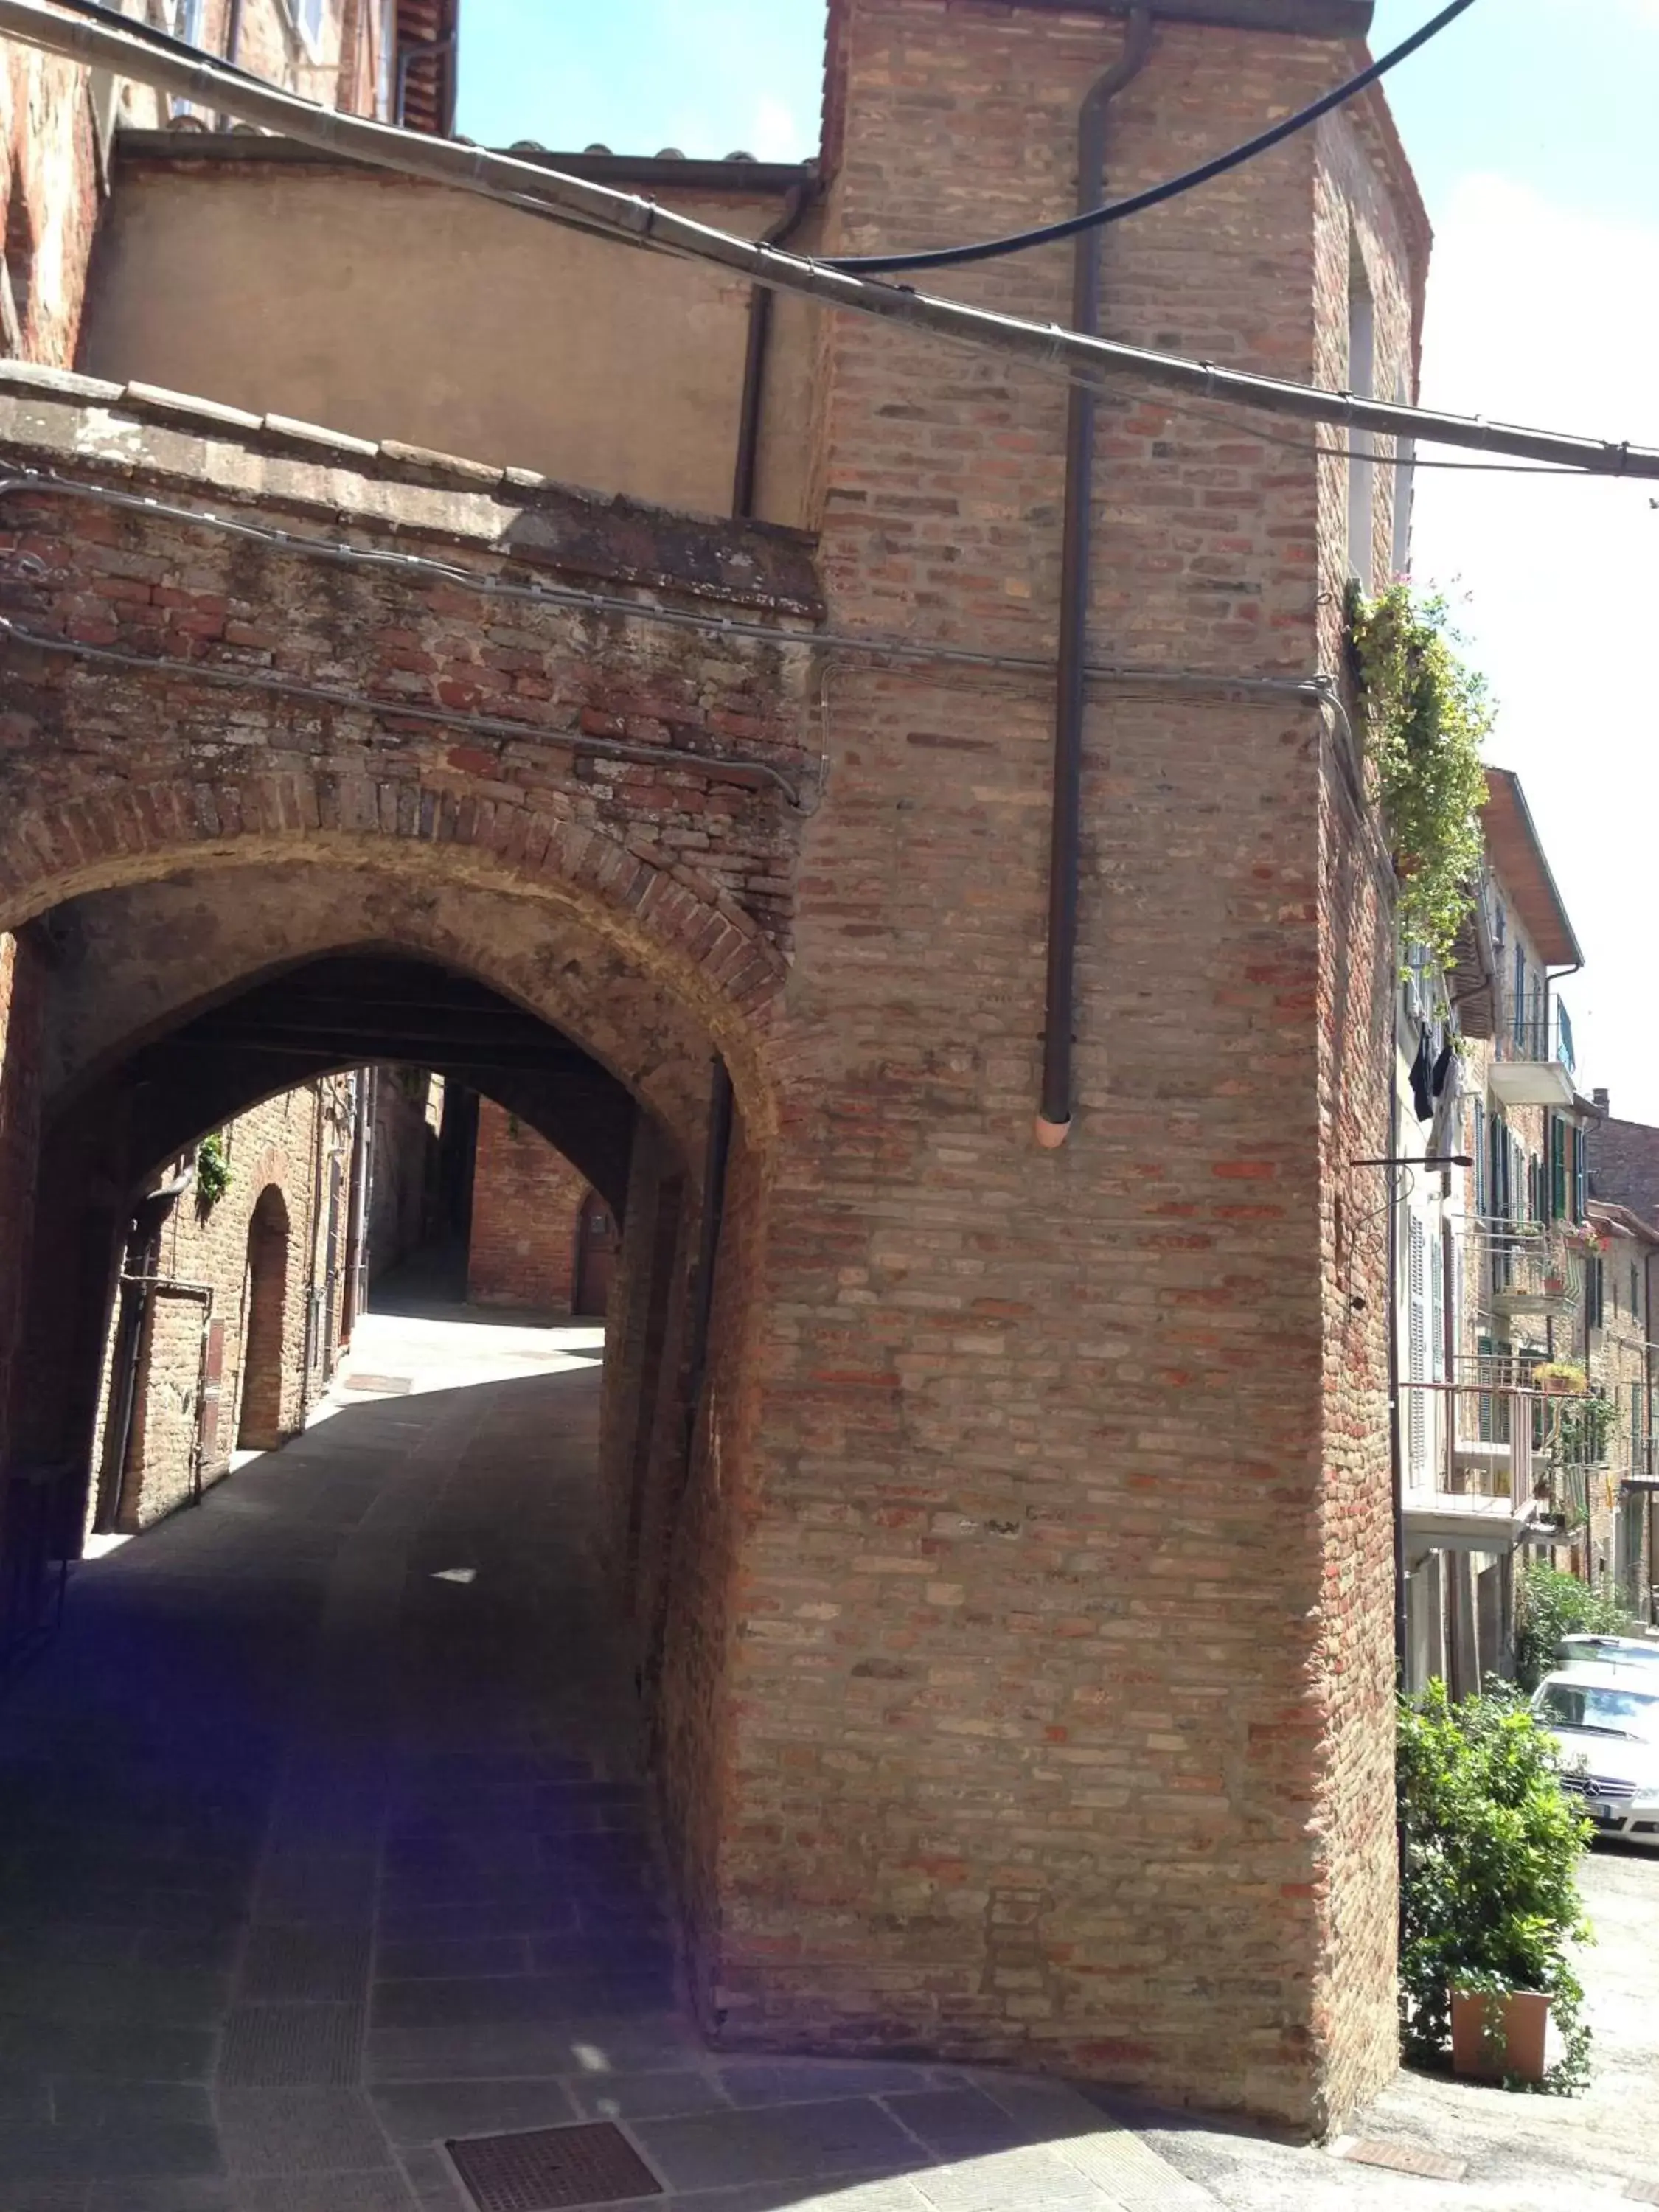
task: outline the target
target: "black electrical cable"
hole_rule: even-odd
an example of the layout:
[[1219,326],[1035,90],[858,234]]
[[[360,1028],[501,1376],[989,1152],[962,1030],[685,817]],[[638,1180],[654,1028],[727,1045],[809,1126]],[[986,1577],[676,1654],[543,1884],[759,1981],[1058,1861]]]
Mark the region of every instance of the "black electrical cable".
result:
[[1133,196],[1039,228],[971,245],[902,254],[847,257],[827,260],[824,265],[845,273],[864,275],[951,267],[1002,258],[1070,238],[1089,229],[1119,222],[1176,198],[1258,157],[1346,103],[1420,49],[1474,3],[1474,0],[1451,0],[1451,4],[1400,46],[1327,95],[1245,143],[1194,169]]
[[227,58],[210,54],[203,48],[166,32],[141,18],[130,17],[102,0],[52,0],[55,7],[118,31],[165,52],[195,60],[211,59],[219,70],[252,84],[270,87],[271,80],[240,68]]

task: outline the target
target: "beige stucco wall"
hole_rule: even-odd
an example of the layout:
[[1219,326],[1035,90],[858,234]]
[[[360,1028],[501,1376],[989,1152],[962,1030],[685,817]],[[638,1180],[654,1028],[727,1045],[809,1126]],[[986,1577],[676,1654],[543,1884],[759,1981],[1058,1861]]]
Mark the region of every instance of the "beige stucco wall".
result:
[[[91,374],[156,384],[260,412],[282,412],[378,441],[397,439],[696,512],[729,513],[750,288],[715,270],[619,246],[459,193],[306,163],[216,159],[121,164],[96,250],[80,366]],[[814,310],[781,301],[775,315],[759,495],[763,519],[801,524],[807,477]],[[698,219],[754,235],[778,217],[775,198],[674,198]]]

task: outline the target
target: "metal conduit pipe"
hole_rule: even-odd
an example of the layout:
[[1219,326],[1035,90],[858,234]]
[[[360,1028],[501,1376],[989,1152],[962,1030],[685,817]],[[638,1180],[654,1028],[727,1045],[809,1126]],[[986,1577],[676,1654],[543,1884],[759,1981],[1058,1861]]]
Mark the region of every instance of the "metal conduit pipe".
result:
[[[1069,393],[1059,635],[1042,1085],[1035,1136],[1045,1150],[1065,1144],[1073,1115],[1073,1052],[1079,887],[1084,720],[1087,684],[1087,635],[1093,538],[1092,520],[1097,412],[1095,391],[1078,383]],[[1097,207],[1104,198],[1108,114],[1114,100],[1146,68],[1153,46],[1151,8],[1139,4],[1131,12],[1120,58],[1093,84],[1081,106],[1078,134],[1077,204],[1079,213]],[[1103,240],[1098,228],[1079,234],[1074,251],[1072,327],[1090,337],[1099,335]]]
[[[769,287],[757,285],[751,289],[735,466],[732,512],[734,520],[752,520],[766,387],[766,374],[774,315],[774,295]],[[763,244],[782,247],[793,236],[812,200],[812,188],[804,184],[791,187],[779,220],[761,234]]]

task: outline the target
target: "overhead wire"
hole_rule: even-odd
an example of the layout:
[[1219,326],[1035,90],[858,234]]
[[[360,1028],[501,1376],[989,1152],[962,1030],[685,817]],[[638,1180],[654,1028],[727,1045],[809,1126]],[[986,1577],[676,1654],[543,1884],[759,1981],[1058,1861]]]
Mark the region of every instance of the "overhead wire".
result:
[[1449,4],[1411,37],[1329,93],[1227,152],[1140,192],[1054,222],[994,239],[956,246],[890,254],[865,254],[830,258],[825,265],[852,274],[890,274],[967,265],[1021,253],[1133,217],[1186,195],[1256,159],[1353,100],[1427,45],[1474,4],[1474,0],[1451,0]]
[[100,23],[55,15],[38,0],[0,0],[0,33],[38,50],[115,72],[358,163],[400,172],[500,202],[537,201],[557,221],[604,229],[611,238],[653,250],[672,250],[822,304],[970,343],[988,353],[1106,385],[1123,376],[1209,399],[1232,399],[1261,412],[1577,468],[1591,474],[1659,480],[1659,450],[1486,422],[1236,369],[1077,332],[1060,324],[1006,314],[896,284],[881,283],[706,224],[643,197],[516,158],[346,115],[264,85],[247,84],[206,58],[191,63],[145,47]]

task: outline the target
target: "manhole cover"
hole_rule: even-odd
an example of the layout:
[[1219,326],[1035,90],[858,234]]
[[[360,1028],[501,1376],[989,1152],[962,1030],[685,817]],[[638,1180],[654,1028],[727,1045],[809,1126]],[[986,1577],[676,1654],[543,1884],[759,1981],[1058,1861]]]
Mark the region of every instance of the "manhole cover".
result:
[[1462,2179],[1468,2163],[1413,2143],[1381,2139],[1361,2139],[1346,2147],[1340,2154],[1348,2160],[1421,2178],[1455,2181]]
[[459,2139],[446,2147],[479,2212],[560,2212],[560,2208],[582,2207],[663,2194],[662,2185],[613,2123],[597,2123],[514,2134]]
[[393,1395],[408,1394],[412,1389],[412,1378],[391,1377],[364,1374],[348,1376],[343,1388],[350,1390]]

